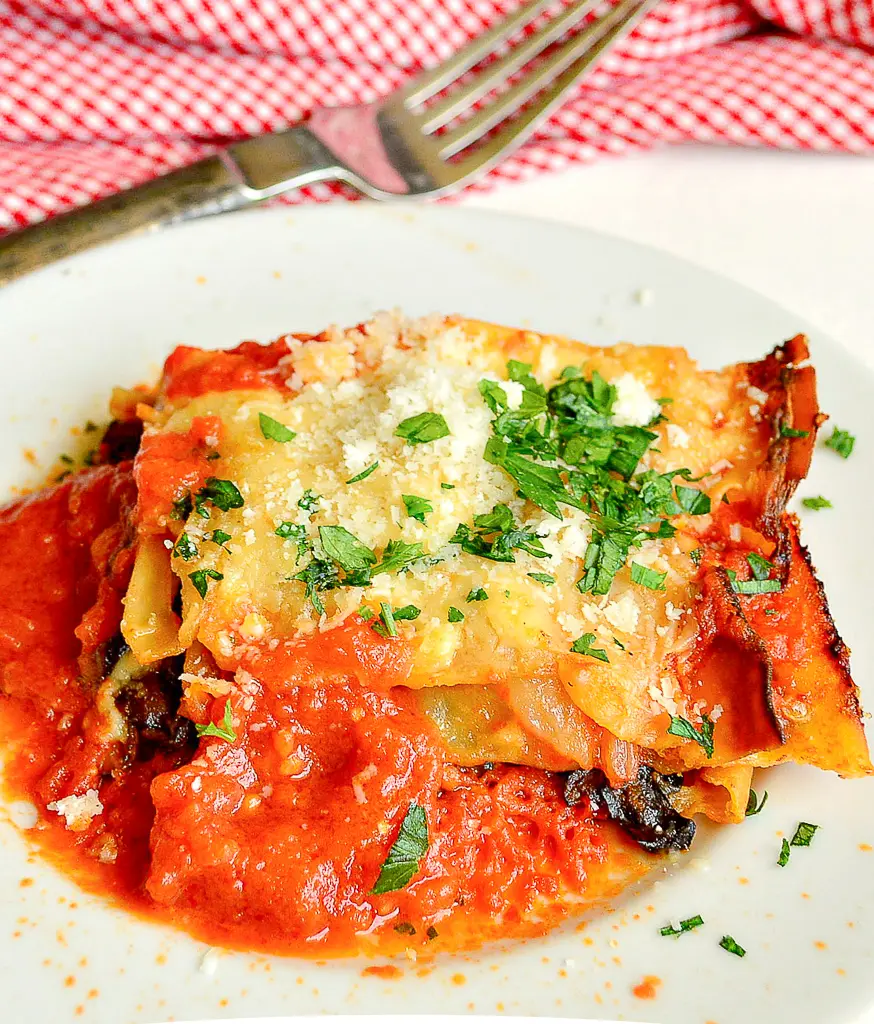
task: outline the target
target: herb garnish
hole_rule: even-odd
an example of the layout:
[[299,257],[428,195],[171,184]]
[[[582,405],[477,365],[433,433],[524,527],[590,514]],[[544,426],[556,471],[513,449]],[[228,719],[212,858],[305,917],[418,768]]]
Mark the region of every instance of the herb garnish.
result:
[[447,482],[441,482],[441,488],[446,490],[450,490],[455,489],[455,485]]
[[417,542],[412,544],[397,540],[390,540],[384,549],[381,561],[373,570],[374,574],[378,573],[399,572],[415,561],[423,557],[423,551],[422,544]]
[[243,507],[244,500],[238,488],[232,481],[209,477],[202,488],[195,494],[194,507],[195,512],[204,519],[210,518],[210,512],[203,506],[207,500],[222,511]]
[[195,730],[198,737],[207,737],[214,736],[225,740],[228,742],[234,742],[237,738],[233,725],[233,719],[230,699],[228,699],[225,706],[222,722],[218,726],[211,721],[207,725],[195,724]]
[[784,867],[789,861],[791,852],[789,843],[784,837],[781,844],[781,850],[777,862],[778,866]]
[[761,812],[767,802],[768,796],[768,791],[765,791],[760,802],[755,791],[751,789],[749,793],[747,805],[745,812],[745,816],[753,816]]
[[465,617],[463,612],[458,608],[454,606],[450,606],[448,612],[447,620],[451,623],[455,623],[463,621]]
[[768,593],[773,593],[781,591],[782,585],[779,580],[761,579],[756,579],[743,581],[731,579],[731,587],[734,592],[741,595],[758,595]]
[[416,934],[416,929],[410,922],[401,922],[394,926],[394,931],[400,934],[409,935],[411,936]]
[[712,758],[714,751],[713,735],[714,731],[714,724],[705,712],[701,717],[701,729],[697,728],[685,718],[671,715],[671,722],[667,732],[672,735],[696,742],[703,748],[708,758]]
[[205,536],[204,539],[217,545],[227,551],[231,550],[226,547],[227,542],[232,539],[233,536],[219,529],[214,529],[211,534]]
[[173,557],[181,557],[183,560],[188,561],[198,556],[198,549],[187,533],[183,532],[179,537],[173,547],[172,552]]
[[609,658],[606,652],[602,649],[597,649],[592,646],[596,641],[594,633],[586,633],[573,642],[570,649],[572,652],[588,656],[596,660],[609,663]]
[[667,576],[667,572],[658,572],[633,561],[631,564],[631,581],[654,591],[666,591],[665,581]]
[[416,606],[412,604],[393,609],[389,603],[381,602],[380,608],[379,622],[375,622],[372,627],[375,632],[384,637],[398,637],[396,622],[406,620],[415,620],[420,616],[421,610]]
[[808,437],[811,431],[792,428],[784,423],[781,423],[780,428],[780,436],[788,438],[801,438]]
[[806,497],[802,499],[802,505],[807,508],[814,510],[820,510],[834,507],[829,500],[822,496],[813,496],[811,497]]
[[769,579],[770,571],[774,569],[773,564],[763,557],[755,552],[752,552],[747,555],[747,560],[755,580],[761,581]]
[[205,599],[207,594],[209,578],[218,582],[224,578],[222,574],[213,569],[203,569],[190,573],[188,576],[201,598]]
[[362,481],[368,477],[378,468],[379,464],[378,460],[345,482],[349,485]]
[[311,512],[315,510],[320,500],[321,496],[316,494],[311,489],[307,488],[297,503],[298,507],[306,511]]
[[737,943],[731,936],[726,935],[722,937],[719,943],[720,947],[733,954],[739,957],[744,957],[746,954],[746,950]]
[[830,448],[843,458],[845,459],[849,458],[854,449],[856,438],[848,431],[835,427],[831,436],[824,441],[825,446]]
[[353,534],[341,526],[319,526],[319,536],[324,552],[348,574],[362,572],[368,572],[377,561],[377,557],[371,549],[365,545]]
[[464,524],[459,524],[450,542],[460,545],[463,551],[489,560],[512,563],[516,560],[512,550],[518,549],[540,558],[550,558],[550,554],[543,548],[540,536],[534,532],[522,529],[515,521],[511,511],[505,504],[496,504],[490,513],[474,516],[474,531]]
[[475,588],[470,591],[465,599],[467,603],[479,602],[488,600],[488,593],[482,588]]
[[296,435],[294,431],[271,417],[263,413],[259,413],[259,423],[262,434],[264,438],[278,442],[285,443],[293,440]]
[[172,504],[172,514],[172,519],[185,521],[189,518],[193,510],[193,502],[190,492],[186,492],[183,496],[176,500]]
[[428,928],[426,932],[426,936],[429,941],[432,941],[438,937],[439,933],[437,929],[433,925]]
[[429,841],[427,820],[425,809],[412,802],[402,822],[398,835],[381,867],[379,876],[370,894],[378,895],[402,889],[410,882],[419,869],[419,862],[428,853]]
[[424,524],[426,520],[425,516],[433,511],[433,506],[431,502],[425,498],[414,495],[403,494],[402,499],[408,516]]
[[662,936],[678,936],[704,924],[703,918],[699,914],[679,922],[679,926],[677,929],[671,924],[660,929],[658,933]]
[[542,573],[530,572],[525,575],[546,586],[551,586],[555,584],[555,578],[548,574]]
[[777,862],[779,866],[784,867],[790,859],[791,847],[805,847],[809,846],[814,835],[821,826],[805,822],[800,822],[790,842],[783,838],[781,845],[781,851]]
[[444,417],[440,414],[432,412],[424,412],[408,418],[399,423],[395,431],[395,435],[405,439],[409,444],[414,445],[431,442],[449,435],[450,431]]
[[297,524],[290,521],[283,521],[274,529],[274,534],[283,539],[289,539],[297,542],[297,557],[298,559],[312,549],[312,544],[307,535],[307,528],[302,524]]

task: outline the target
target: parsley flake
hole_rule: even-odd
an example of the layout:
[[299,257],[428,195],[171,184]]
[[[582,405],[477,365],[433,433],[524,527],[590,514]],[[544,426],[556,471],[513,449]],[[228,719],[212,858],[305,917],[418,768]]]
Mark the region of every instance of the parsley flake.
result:
[[809,846],[814,835],[820,826],[804,822],[800,822],[791,841],[790,845],[795,847],[804,846]]
[[746,950],[737,943],[731,936],[726,935],[719,941],[719,946],[729,952],[739,957],[744,957],[746,954]]
[[321,498],[321,495],[318,495],[310,489],[308,487],[297,503],[298,507],[305,511],[312,512],[316,509]]
[[768,579],[772,570],[774,569],[774,565],[762,556],[754,552],[747,554],[747,561],[753,574],[754,579],[758,581],[763,581]]
[[183,496],[172,503],[172,511],[171,515],[173,519],[184,521],[188,519],[192,513],[193,509],[193,502],[190,492],[186,492]]
[[848,431],[835,427],[831,436],[824,441],[825,446],[830,448],[843,458],[845,459],[849,458],[853,451],[857,438]]
[[208,590],[208,579],[219,581],[224,578],[222,574],[213,569],[203,569],[190,573],[188,576],[201,598],[205,600]]
[[439,933],[437,929],[433,926],[429,926],[426,932],[426,936],[429,941],[432,941],[438,937]]
[[506,505],[500,504],[494,506],[491,512],[474,516],[474,530],[464,524],[459,524],[450,542],[459,544],[464,552],[494,561],[510,563],[515,562],[514,549],[522,550],[538,558],[550,558],[550,554],[543,548],[540,536],[532,531],[522,529],[515,521],[512,512]]
[[429,846],[428,824],[425,809],[417,804],[412,802],[402,822],[398,835],[381,867],[377,881],[371,890],[371,894],[378,895],[403,889],[412,879],[418,871],[421,859],[427,854]]
[[713,739],[714,725],[708,714],[703,713],[701,728],[697,728],[685,718],[671,715],[671,723],[667,730],[669,734],[693,741],[699,744],[705,752],[708,758],[712,758],[714,751],[714,743]]
[[231,701],[227,700],[225,706],[222,722],[218,725],[210,721],[207,725],[196,724],[195,727],[196,734],[200,737],[207,737],[214,736],[225,740],[228,742],[234,742],[237,738],[233,725]]
[[394,931],[400,934],[408,935],[412,936],[416,934],[416,929],[410,922],[401,922],[394,926]]
[[402,494],[402,499],[408,516],[424,524],[426,520],[426,515],[433,511],[433,505],[429,500],[415,495]]
[[455,489],[455,485],[445,482],[441,482],[441,488],[446,490],[450,490]]
[[609,658],[606,652],[602,649],[597,649],[592,646],[595,642],[595,634],[591,633],[586,633],[573,642],[570,649],[572,652],[587,656],[599,661],[609,663]]
[[386,602],[381,602],[380,607],[379,622],[375,623],[372,628],[380,635],[386,637],[397,637],[398,633],[393,610],[390,604]]
[[181,557],[183,560],[188,561],[198,556],[198,549],[187,533],[183,532],[179,537],[173,547],[172,552],[173,557]]
[[765,791],[760,801],[755,791],[751,789],[749,793],[747,805],[745,812],[745,816],[753,816],[759,814],[764,807],[768,799],[768,791]]
[[450,431],[444,417],[440,414],[432,412],[424,412],[408,418],[399,423],[395,431],[395,435],[405,439],[409,444],[414,445],[432,442],[449,435]]
[[298,548],[297,555],[298,559],[312,549],[312,543],[307,535],[307,530],[306,526],[288,521],[283,521],[274,530],[275,535],[285,540],[292,540],[296,543]]
[[263,438],[282,443],[286,443],[294,439],[296,433],[286,426],[269,416],[263,413],[259,413],[259,424]]
[[219,529],[214,529],[211,534],[206,535],[204,539],[221,547],[227,551],[231,550],[226,547],[227,542],[232,539],[233,536]]
[[675,928],[671,923],[658,931],[661,936],[678,936],[703,925],[704,921],[700,914],[678,922],[680,926]]
[[785,867],[789,861],[791,852],[789,843],[784,837],[781,844],[781,850],[777,862],[778,866]]
[[806,508],[814,510],[821,510],[834,507],[829,500],[822,496],[811,496],[802,499],[802,505]]
[[782,585],[779,580],[763,579],[755,579],[742,581],[735,579],[730,579],[731,587],[734,592],[740,595],[758,595],[778,592],[782,590]]
[[482,588],[475,588],[470,591],[465,599],[467,603],[479,602],[488,600],[488,593]]
[[781,422],[780,429],[780,436],[787,438],[801,438],[808,437],[810,433],[810,430],[796,429],[791,427]]
[[631,581],[654,591],[666,591],[665,581],[667,576],[667,572],[658,572],[633,561],[631,564]]
[[398,540],[392,540],[385,546],[380,563],[373,569],[374,573],[393,572],[399,572],[412,563],[423,557],[423,549],[422,544],[417,542],[411,544]]
[[465,617],[463,612],[458,608],[454,606],[450,606],[448,612],[447,620],[451,623],[455,623],[463,621]]
[[549,574],[530,572],[525,575],[546,586],[551,586],[555,584],[555,578]]
[[209,518],[209,512],[202,507],[207,500],[222,511],[243,507],[244,500],[238,488],[232,481],[209,477],[202,488],[198,491],[195,497],[195,511],[203,518]]
[[325,553],[347,573],[354,573],[369,570],[377,562],[377,558],[373,551],[365,545],[353,534],[341,526],[319,526],[319,537]]
[[376,461],[353,477],[346,481],[346,485],[350,485],[362,481],[370,476],[379,466],[379,462]]

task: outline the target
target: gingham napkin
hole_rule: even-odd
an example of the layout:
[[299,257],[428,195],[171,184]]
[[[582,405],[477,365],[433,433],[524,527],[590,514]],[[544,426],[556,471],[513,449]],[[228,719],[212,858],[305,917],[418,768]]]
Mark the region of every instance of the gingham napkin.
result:
[[[369,101],[391,90],[420,69],[438,62],[514,8],[519,0],[36,0],[28,3],[0,0],[0,232],[102,196],[199,157],[225,141],[286,126],[319,106]],[[874,0],[662,0],[623,45],[609,56],[530,142],[476,187],[500,180],[519,180],[605,154],[623,154],[665,142],[689,141],[867,153],[874,151]],[[331,186],[319,186],[289,198],[323,200],[347,193]]]

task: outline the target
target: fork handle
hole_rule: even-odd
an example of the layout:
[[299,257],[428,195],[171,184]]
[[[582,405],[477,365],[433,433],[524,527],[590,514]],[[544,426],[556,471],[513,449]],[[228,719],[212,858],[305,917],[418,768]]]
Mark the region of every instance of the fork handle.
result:
[[37,268],[103,243],[156,227],[241,207],[257,199],[228,159],[219,154],[201,160],[124,191],[0,238],[0,286]]

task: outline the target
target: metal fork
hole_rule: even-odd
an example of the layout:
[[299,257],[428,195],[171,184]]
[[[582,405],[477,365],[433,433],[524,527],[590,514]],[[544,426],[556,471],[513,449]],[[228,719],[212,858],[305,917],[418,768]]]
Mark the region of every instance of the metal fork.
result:
[[[130,189],[0,238],[0,285],[57,259],[133,233],[241,208],[320,181],[343,181],[374,199],[439,196],[458,188],[518,147],[561,102],[568,90],[617,40],[629,32],[656,0],[622,0],[574,35],[569,31],[604,0],[577,0],[457,85],[462,78],[557,1],[533,0],[478,37],[446,61],[374,104],[316,110],[306,123],[230,145],[218,153]],[[475,106],[554,44],[554,49],[491,101]]]

